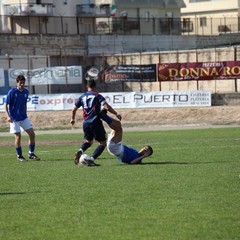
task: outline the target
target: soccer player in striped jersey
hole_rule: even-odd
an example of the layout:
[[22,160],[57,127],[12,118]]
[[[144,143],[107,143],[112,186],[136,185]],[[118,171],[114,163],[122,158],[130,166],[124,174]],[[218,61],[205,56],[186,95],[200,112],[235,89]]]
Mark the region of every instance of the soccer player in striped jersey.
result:
[[90,147],[91,147],[95,139],[99,144],[94,151],[90,159],[83,159],[86,160],[80,163],[89,166],[93,166],[97,165],[94,162],[103,152],[106,146],[106,132],[103,125],[102,121],[99,116],[102,106],[103,106],[111,113],[115,115],[121,120],[121,115],[116,112],[106,101],[106,100],[102,95],[97,92],[96,87],[96,82],[95,80],[98,74],[98,70],[96,68],[96,75],[93,69],[89,69],[88,75],[86,79],[87,87],[87,91],[79,97],[79,98],[75,103],[75,105],[72,111],[71,119],[70,123],[74,126],[75,122],[76,113],[79,108],[82,108],[82,115],[83,121],[82,125],[84,134],[85,142],[81,146],[79,150],[75,153],[74,157],[74,161],[77,166],[79,164],[79,160],[82,154]]

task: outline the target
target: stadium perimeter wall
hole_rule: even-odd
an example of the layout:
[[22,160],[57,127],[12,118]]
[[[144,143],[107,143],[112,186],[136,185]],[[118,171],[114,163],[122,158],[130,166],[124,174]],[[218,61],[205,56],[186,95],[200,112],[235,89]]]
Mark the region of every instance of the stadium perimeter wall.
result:
[[[121,54],[109,56],[97,57],[95,59],[95,65],[142,65],[164,63],[174,63],[197,62],[209,62],[240,61],[240,47],[235,47],[231,47],[204,49],[173,51],[145,52],[141,53]],[[179,90],[184,91],[207,90],[212,92],[213,94],[240,93],[240,79],[223,79],[219,80],[215,79],[216,80],[192,80],[188,81],[144,82],[106,83],[103,90],[111,92],[116,91],[169,91],[173,90],[175,91]]]

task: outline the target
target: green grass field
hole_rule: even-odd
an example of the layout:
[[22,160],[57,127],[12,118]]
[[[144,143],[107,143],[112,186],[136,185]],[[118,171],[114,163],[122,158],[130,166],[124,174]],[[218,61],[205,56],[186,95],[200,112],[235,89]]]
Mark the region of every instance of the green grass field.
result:
[[[97,162],[102,166],[97,167],[75,166],[73,162],[73,155],[82,142],[83,134],[65,135],[38,135],[36,153],[43,159],[38,162],[31,160],[25,163],[17,162],[15,154],[13,136],[1,137],[0,160],[1,175],[0,180],[0,239],[5,240],[44,240],[80,239],[85,240],[149,240],[170,239],[187,240],[198,239],[221,240],[240,239],[240,128],[228,128],[224,129],[184,130],[145,132],[127,132],[124,136],[124,143],[137,149],[146,144],[153,146],[154,154],[141,165],[125,165],[119,162],[105,151]],[[23,143],[24,156],[27,156],[27,139],[24,134]],[[91,154],[93,147],[85,153]]]

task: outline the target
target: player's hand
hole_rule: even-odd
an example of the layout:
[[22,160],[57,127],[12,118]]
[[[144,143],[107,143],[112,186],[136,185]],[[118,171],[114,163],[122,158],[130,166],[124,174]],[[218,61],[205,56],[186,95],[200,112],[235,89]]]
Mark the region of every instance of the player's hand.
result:
[[10,118],[12,117],[8,117],[7,120],[8,122],[13,123],[12,119]]
[[122,117],[121,118],[121,114],[118,114],[116,115],[119,120],[121,121]]
[[71,119],[70,122],[71,125],[74,125],[75,124],[75,120],[73,119]]

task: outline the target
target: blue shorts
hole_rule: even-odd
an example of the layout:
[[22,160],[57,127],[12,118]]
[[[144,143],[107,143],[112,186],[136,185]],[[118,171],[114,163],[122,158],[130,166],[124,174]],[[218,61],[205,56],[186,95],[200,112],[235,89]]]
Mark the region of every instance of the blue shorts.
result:
[[106,132],[103,125],[102,121],[98,118],[91,123],[86,123],[84,122],[83,124],[84,138],[89,141],[95,140],[99,142],[102,141],[106,141]]

